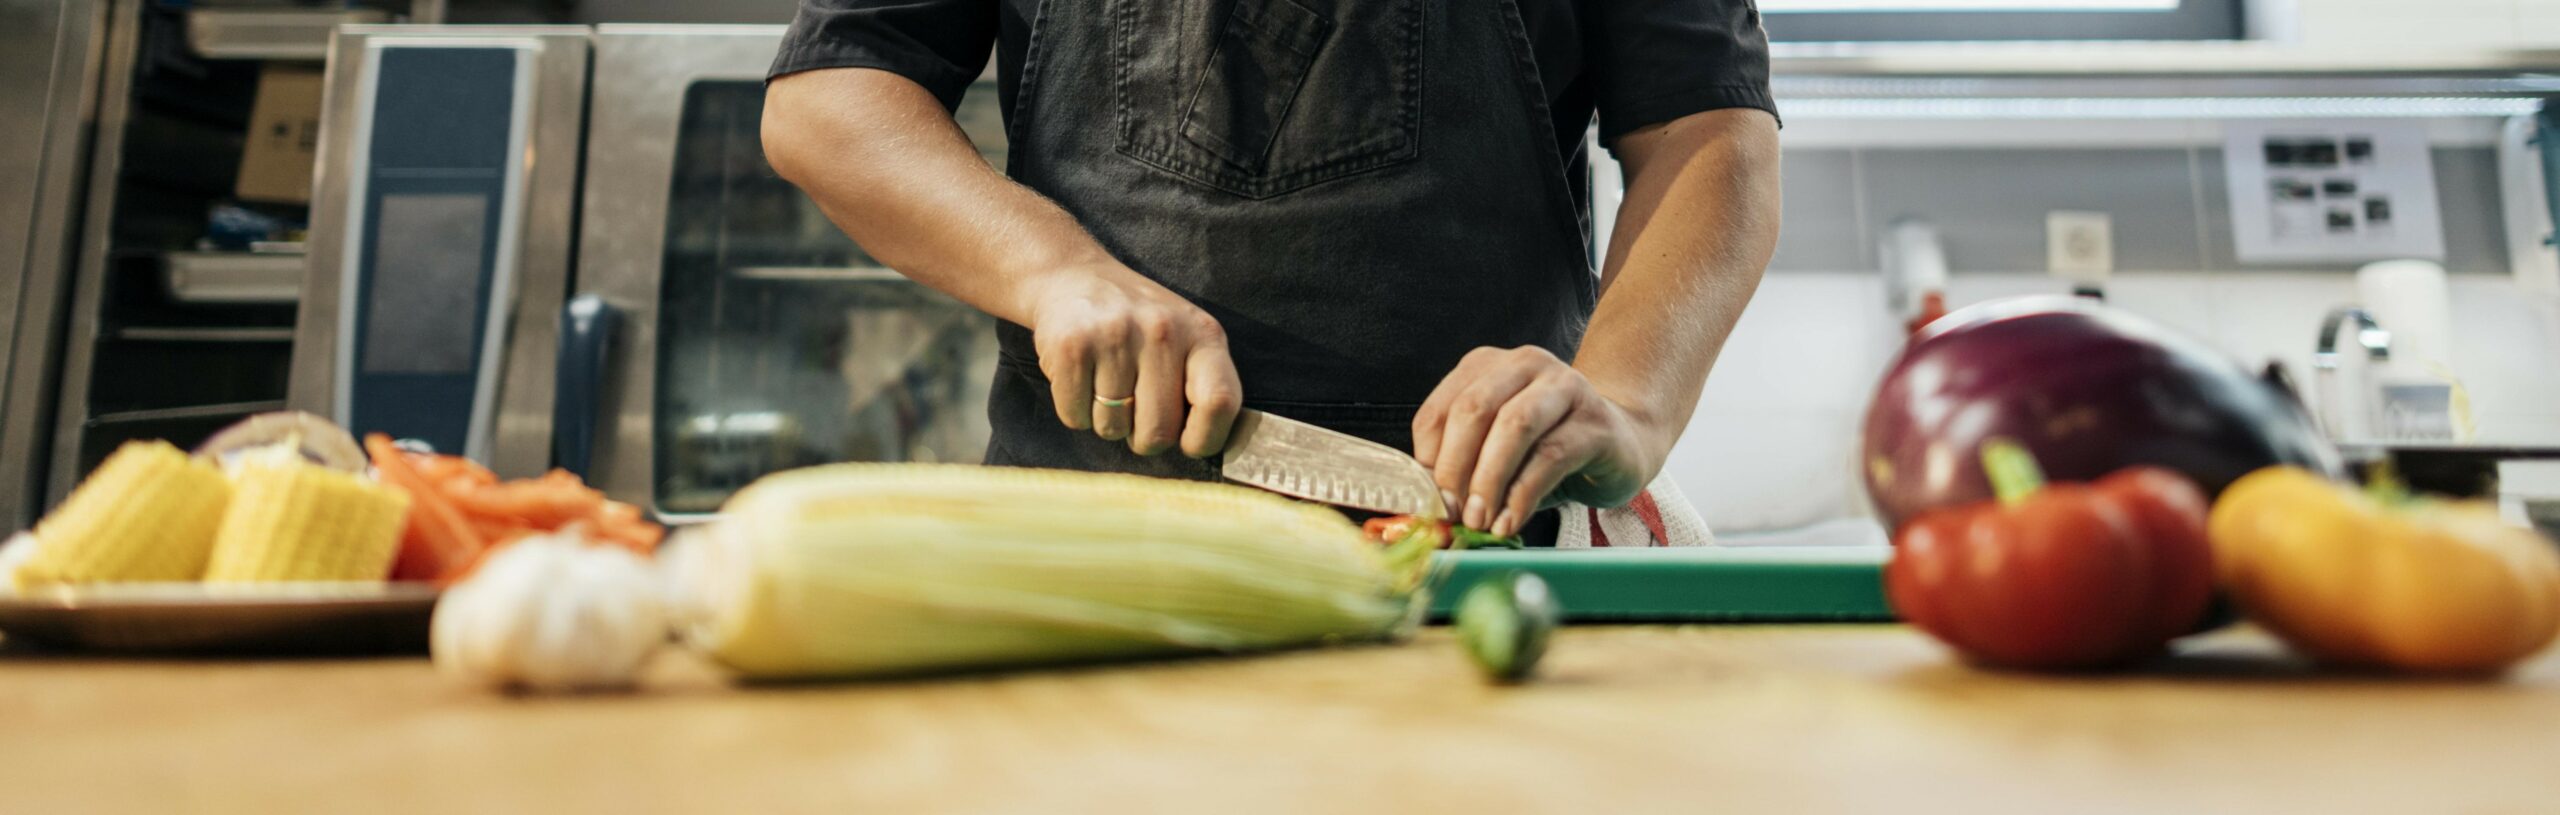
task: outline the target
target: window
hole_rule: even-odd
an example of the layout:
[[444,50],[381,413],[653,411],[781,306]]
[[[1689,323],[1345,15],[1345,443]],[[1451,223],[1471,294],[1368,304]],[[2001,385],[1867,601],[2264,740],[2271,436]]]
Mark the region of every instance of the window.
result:
[[1975,12],[1998,11],[2010,12],[2173,11],[2179,6],[2178,0],[1765,0],[1758,5],[1764,13],[1843,12]]

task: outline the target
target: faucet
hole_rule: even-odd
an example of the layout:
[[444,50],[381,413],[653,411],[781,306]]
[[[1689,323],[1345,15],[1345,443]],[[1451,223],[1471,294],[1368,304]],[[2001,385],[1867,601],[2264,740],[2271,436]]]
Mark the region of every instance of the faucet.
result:
[[1888,310],[1904,322],[1907,331],[1916,334],[1924,325],[1947,313],[1946,291],[1948,275],[1947,259],[1937,229],[1925,220],[1906,216],[1890,222],[1878,240],[1878,254]]
[[2352,321],[2358,326],[2354,339],[2355,343],[2363,347],[2369,360],[2378,362],[2389,361],[2391,336],[2367,310],[2355,307],[2340,307],[2330,311],[2322,321],[2312,362],[2315,369],[2332,370],[2339,368],[2338,342],[2341,329],[2347,322]]
[[2341,307],[2330,310],[2323,318],[2312,360],[2318,392],[2318,422],[2333,439],[2349,431],[2341,425],[2341,399],[2335,380],[2341,361],[2338,347],[2342,328],[2351,322],[2357,327],[2351,341],[2363,348],[2368,362],[2387,362],[2390,358],[2390,335],[2367,310],[2355,307]]

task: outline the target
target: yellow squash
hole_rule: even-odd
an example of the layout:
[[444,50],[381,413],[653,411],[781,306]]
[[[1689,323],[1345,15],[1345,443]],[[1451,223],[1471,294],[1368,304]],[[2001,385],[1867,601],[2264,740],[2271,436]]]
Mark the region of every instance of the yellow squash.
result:
[[2487,503],[2436,501],[2386,502],[2294,467],[2274,467],[2248,475],[2228,488],[2212,511],[2209,527],[2221,582],[2249,615],[2289,643],[2319,660],[2344,665],[2438,672],[2498,671],[2544,648],[2560,630],[2560,550],[2530,530],[2508,525]]

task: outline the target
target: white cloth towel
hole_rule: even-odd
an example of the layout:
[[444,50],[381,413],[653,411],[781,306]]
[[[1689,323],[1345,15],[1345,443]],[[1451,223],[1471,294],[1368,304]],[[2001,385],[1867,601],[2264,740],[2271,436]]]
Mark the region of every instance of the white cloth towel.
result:
[[1604,509],[1569,503],[1559,508],[1562,519],[1556,543],[1558,548],[1606,548],[1713,545],[1716,539],[1707,524],[1685,498],[1675,483],[1667,474],[1658,477],[1625,506]]

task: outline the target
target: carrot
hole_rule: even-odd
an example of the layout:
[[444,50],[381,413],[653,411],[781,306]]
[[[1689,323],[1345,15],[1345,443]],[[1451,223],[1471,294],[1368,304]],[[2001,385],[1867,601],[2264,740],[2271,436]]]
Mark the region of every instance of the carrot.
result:
[[625,548],[644,556],[653,553],[665,535],[664,529],[647,519],[638,507],[609,500],[570,472],[556,469],[534,479],[503,481],[479,464],[460,457],[405,453],[380,434],[371,434],[364,441],[384,481],[411,493],[414,501],[395,578],[433,580],[446,585],[463,579],[491,554],[525,537],[577,527],[594,543]]
[[603,542],[619,546],[641,555],[653,554],[663,537],[664,531],[654,525],[640,525],[623,527],[600,527],[595,534],[597,538]]
[[450,565],[439,560],[443,549],[430,543],[436,536],[429,528],[434,522],[422,504],[413,499],[413,510],[406,515],[399,547],[389,578],[394,581],[409,581],[432,582],[448,569]]
[[439,579],[487,549],[486,542],[431,483],[413,466],[406,452],[398,449],[387,435],[368,434],[363,443],[383,481],[410,493],[413,507],[394,570],[394,579]]
[[439,581],[439,585],[446,586],[457,584],[468,578],[484,563],[500,549],[493,546],[490,550],[485,550],[469,560],[462,563]]
[[473,518],[471,524],[475,532],[492,547],[502,546],[526,535],[539,531],[534,527],[505,519]]
[[622,544],[641,554],[651,554],[662,541],[665,533],[662,527],[643,518],[636,507],[616,502],[610,502],[596,515],[597,531],[600,536]]
[[479,515],[514,518],[543,528],[557,528],[569,522],[594,516],[605,502],[603,495],[580,484],[544,480],[510,482],[465,492],[455,492],[452,496],[465,510]]

